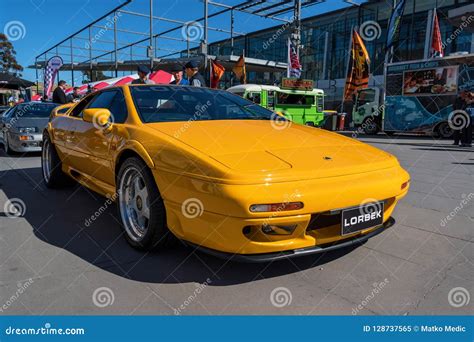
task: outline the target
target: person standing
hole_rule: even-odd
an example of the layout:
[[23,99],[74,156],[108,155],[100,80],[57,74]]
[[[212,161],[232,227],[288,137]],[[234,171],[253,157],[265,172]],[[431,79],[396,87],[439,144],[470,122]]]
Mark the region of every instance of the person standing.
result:
[[199,64],[195,61],[189,61],[185,66],[185,70],[186,74],[188,77],[189,83],[191,86],[200,87],[206,87],[206,85],[205,81],[203,77],[199,72]]
[[68,102],[65,92],[65,90],[67,86],[65,81],[64,80],[60,80],[55,90],[54,89],[52,100],[54,103],[65,104]]
[[137,71],[139,78],[137,79],[132,81],[131,84],[155,84],[155,82],[149,79],[148,76],[148,75],[151,71],[149,67],[145,65],[140,65],[137,67]]
[[81,99],[81,95],[79,93],[79,87],[74,87],[72,93],[67,96],[68,103],[69,102],[77,102]]
[[463,128],[461,132],[461,146],[464,147],[472,147],[472,138],[474,122],[474,94],[469,92],[466,92],[465,98],[466,102],[466,107],[465,111],[467,112],[469,120],[468,121],[466,127]]
[[181,85],[189,85],[189,81],[185,78],[183,76],[183,69],[181,65],[177,65],[172,68],[171,73],[173,75],[174,79],[170,84]]

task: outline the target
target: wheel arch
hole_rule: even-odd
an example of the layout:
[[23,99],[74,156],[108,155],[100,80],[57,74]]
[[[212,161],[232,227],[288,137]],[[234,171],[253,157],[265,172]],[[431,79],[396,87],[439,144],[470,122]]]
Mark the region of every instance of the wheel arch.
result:
[[124,147],[118,154],[115,160],[115,175],[117,175],[121,166],[125,160],[131,157],[138,157],[152,170],[155,166],[153,161],[143,146],[137,142],[129,142],[128,146]]

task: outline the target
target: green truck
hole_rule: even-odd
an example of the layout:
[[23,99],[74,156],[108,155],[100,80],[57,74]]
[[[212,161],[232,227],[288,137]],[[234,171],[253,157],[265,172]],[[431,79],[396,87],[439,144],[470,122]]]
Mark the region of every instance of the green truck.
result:
[[312,88],[312,81],[285,79],[281,87],[267,85],[247,84],[232,87],[226,90],[240,96],[262,106],[263,107],[283,115],[290,120],[296,123],[312,126],[321,126],[324,121],[324,94],[323,90]]

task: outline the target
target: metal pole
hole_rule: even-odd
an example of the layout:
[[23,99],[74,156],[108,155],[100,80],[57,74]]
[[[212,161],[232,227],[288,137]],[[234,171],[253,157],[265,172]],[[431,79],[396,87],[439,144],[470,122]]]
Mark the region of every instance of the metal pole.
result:
[[118,72],[117,45],[117,15],[115,11],[114,14],[113,18],[114,22],[114,28],[113,26],[114,33],[113,31],[114,39],[114,56],[115,62],[114,60],[115,77],[118,77]]
[[70,56],[71,69],[71,73],[72,81],[71,82],[73,87],[75,86],[74,73],[74,63],[73,46],[72,37],[70,40],[70,51],[71,55]]
[[153,0],[150,0],[149,5],[150,5],[149,12],[150,16],[149,20],[150,30],[149,44],[150,44],[149,48],[150,68],[151,69],[153,69],[154,55],[153,36]]
[[294,32],[296,36],[296,45],[295,43],[296,48],[296,52],[299,57],[299,53],[301,41],[301,0],[295,0],[294,9]]
[[323,66],[322,75],[322,79],[326,80],[327,70],[327,66],[328,58],[327,53],[328,55],[329,39],[329,33],[327,30],[325,33],[324,56],[323,57]]
[[235,54],[234,53],[234,11],[232,8],[231,13],[231,34],[230,32],[231,38],[231,55]]
[[204,0],[204,38],[203,42],[204,54],[204,67],[207,68],[208,61],[207,60],[208,50],[207,52],[208,34],[208,0]]
[[90,77],[89,81],[92,82],[93,82],[92,69],[92,38],[91,27],[90,25],[88,29],[89,43],[89,61],[90,61],[89,65],[90,73]]
[[38,72],[37,59],[35,56],[35,67],[36,83],[36,92],[38,95],[39,90],[38,77]]

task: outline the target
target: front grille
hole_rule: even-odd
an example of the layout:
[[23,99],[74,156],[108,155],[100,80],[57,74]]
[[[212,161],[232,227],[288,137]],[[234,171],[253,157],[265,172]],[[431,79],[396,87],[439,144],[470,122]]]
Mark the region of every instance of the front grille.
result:
[[318,229],[323,229],[332,226],[336,225],[340,225],[341,221],[341,213],[333,214],[318,213],[316,214],[312,214],[311,217],[310,221],[307,227],[306,231],[310,231]]

